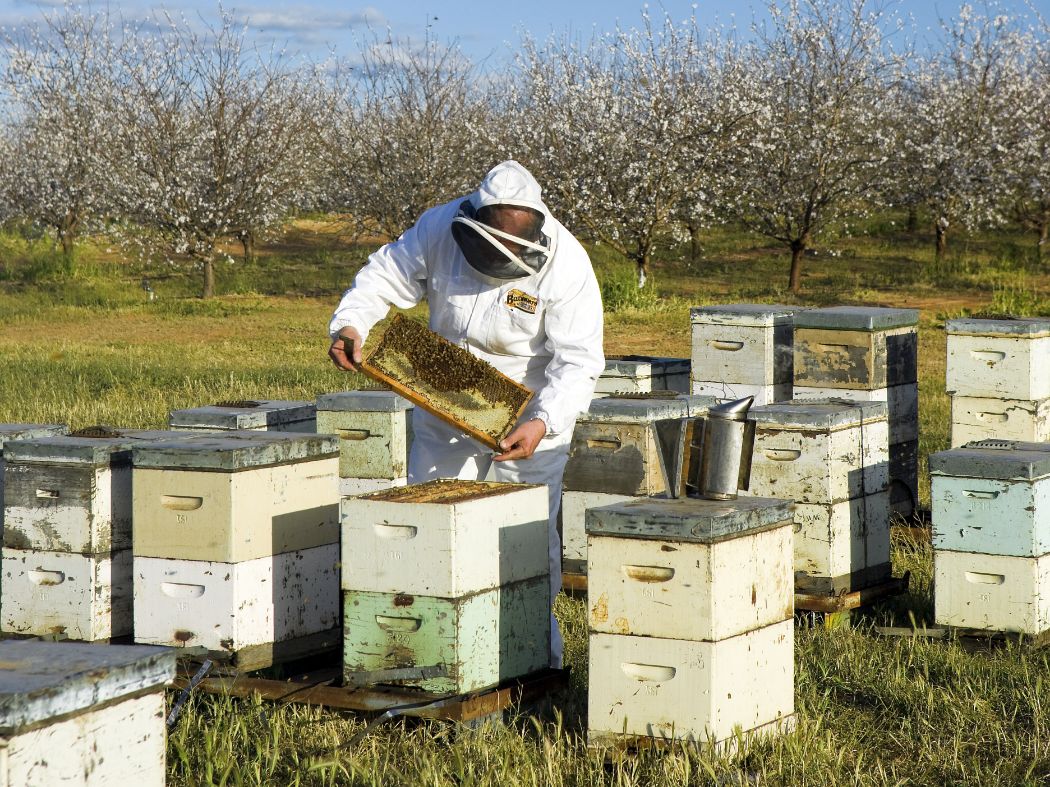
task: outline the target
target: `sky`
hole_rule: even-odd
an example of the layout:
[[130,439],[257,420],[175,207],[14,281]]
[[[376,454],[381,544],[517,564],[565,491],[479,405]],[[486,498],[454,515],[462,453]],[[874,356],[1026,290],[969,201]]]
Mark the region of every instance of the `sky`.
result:
[[[283,3],[272,0],[224,0],[222,7],[244,20],[253,37],[267,46],[273,44],[292,53],[322,60],[330,51],[350,58],[357,47],[355,42],[375,36],[408,44],[423,40],[427,34],[441,42],[455,41],[471,59],[496,67],[511,63],[524,33],[542,41],[552,35],[570,34],[587,41],[593,33],[641,25],[643,6],[654,19],[661,19],[665,12],[678,21],[695,13],[702,26],[727,25],[746,33],[752,21],[765,19],[765,2],[718,0],[655,0],[647,4],[640,0],[526,0],[522,2],[467,2],[463,0],[397,0],[390,2],[357,3],[352,0],[307,0],[303,4]],[[77,4],[78,8],[108,9],[126,17],[138,18],[163,10],[175,16],[183,15],[195,25],[214,24],[220,6],[216,0],[164,0],[158,3],[141,0],[94,0]],[[951,19],[961,4],[958,0],[899,0],[894,5],[902,14],[913,19],[919,45],[934,46],[939,37],[940,19]],[[0,26],[11,29],[62,7],[64,0],[0,0]],[[1050,20],[1050,0],[999,0],[998,7],[1008,14],[1022,14],[1029,7]],[[971,0],[976,9],[984,8],[984,0]]]

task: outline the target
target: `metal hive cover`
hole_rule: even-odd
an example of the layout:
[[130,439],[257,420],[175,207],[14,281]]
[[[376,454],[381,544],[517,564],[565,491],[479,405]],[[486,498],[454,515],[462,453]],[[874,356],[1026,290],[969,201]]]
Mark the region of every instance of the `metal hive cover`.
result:
[[65,434],[67,430],[66,425],[52,424],[34,424],[0,423],[0,456],[2,456],[5,443],[14,440],[25,440]]
[[747,327],[763,327],[788,324],[793,324],[797,313],[804,311],[804,307],[789,306],[776,304],[737,303],[691,307],[690,318],[692,324],[714,324]]
[[5,445],[4,456],[9,461],[59,463],[79,463],[97,465],[119,464],[131,461],[132,447],[153,442],[180,439],[189,434],[159,430],[115,429],[116,437],[99,437],[64,435],[57,435],[25,440],[12,440]]
[[733,536],[745,535],[749,532],[793,520],[793,501],[743,496],[733,501],[718,501],[687,497],[673,499],[645,498],[586,510],[585,528],[588,535],[601,535],[615,537],[707,543]]
[[646,423],[671,418],[698,417],[705,414],[709,408],[717,404],[717,400],[710,396],[679,394],[672,398],[662,397],[651,397],[643,398],[611,396],[593,399],[587,413],[578,420],[589,422],[627,422]]
[[535,488],[536,485],[452,479],[439,479],[428,482],[397,487],[360,496],[355,499],[401,503],[426,504],[452,504],[501,495],[524,489]]
[[168,432],[169,439],[138,445],[133,452],[133,462],[136,467],[151,468],[233,471],[333,457],[339,454],[339,439],[333,435],[286,432],[224,430],[213,432]]
[[998,336],[1036,338],[1050,335],[1050,318],[1024,318],[1002,319],[959,318],[948,320],[946,324],[946,333],[951,334],[962,334],[988,336]]
[[795,324],[796,328],[815,328],[849,330],[871,332],[918,325],[919,310],[874,307],[842,306],[825,308],[804,310],[795,316]]
[[407,399],[389,390],[355,390],[321,395],[317,401],[317,411],[352,412],[397,412],[411,409],[415,406]]
[[888,406],[886,402],[861,402],[843,399],[828,398],[824,399],[799,399],[753,407],[748,414],[748,419],[755,421],[759,428],[775,427],[802,430],[808,429],[825,430],[844,428],[874,421],[883,421],[888,419]]
[[929,469],[931,474],[962,477],[1003,480],[1032,480],[1050,475],[1050,443],[1038,443],[1018,441],[987,440],[969,443],[961,447],[929,455]]
[[223,402],[211,405],[172,411],[169,416],[169,425],[174,428],[185,427],[227,429],[245,429],[269,427],[315,419],[315,403],[306,401],[266,400],[243,400]]
[[361,370],[447,423],[467,433],[494,450],[498,450],[498,444],[514,427],[532,396],[531,391],[500,372],[491,365],[445,339],[419,322],[398,314],[360,365]]

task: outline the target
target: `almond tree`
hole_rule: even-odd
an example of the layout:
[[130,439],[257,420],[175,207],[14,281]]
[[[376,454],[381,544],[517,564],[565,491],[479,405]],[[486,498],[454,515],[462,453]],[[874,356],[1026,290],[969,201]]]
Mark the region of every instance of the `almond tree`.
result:
[[1021,127],[1014,144],[1009,149],[1010,160],[1009,173],[1012,186],[1010,208],[1014,219],[1024,228],[1035,233],[1038,240],[1036,248],[1040,260],[1045,259],[1050,252],[1050,39],[1046,38],[1050,30],[1044,23],[1042,38],[1032,47],[1023,87],[1022,111],[1018,119]]

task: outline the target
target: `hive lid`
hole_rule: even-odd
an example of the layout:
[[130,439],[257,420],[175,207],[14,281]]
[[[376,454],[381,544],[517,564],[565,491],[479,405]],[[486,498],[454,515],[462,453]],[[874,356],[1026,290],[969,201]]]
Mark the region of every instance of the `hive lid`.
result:
[[65,434],[67,430],[66,425],[52,424],[34,424],[0,423],[0,456],[2,456],[5,443],[14,440],[25,440]]
[[171,648],[27,640],[0,640],[0,734],[9,735],[33,724],[162,686],[170,682],[175,676],[175,651]]
[[411,409],[415,406],[408,400],[392,391],[367,390],[363,391],[356,390],[326,394],[319,397],[317,401],[317,411],[384,412],[397,412]]
[[799,399],[753,407],[748,414],[748,418],[755,421],[759,428],[775,427],[800,430],[832,430],[854,426],[875,421],[885,421],[888,417],[888,406],[886,402],[864,402],[833,398],[823,399]]
[[820,328],[871,332],[918,325],[919,310],[872,307],[846,306],[804,310],[795,316],[795,326],[799,328]]
[[172,411],[169,416],[169,425],[173,428],[251,429],[269,428],[315,419],[315,403],[306,401],[262,400],[240,400],[193,408]]
[[399,503],[448,505],[512,493],[526,489],[538,489],[543,485],[452,479],[438,479],[427,482],[396,487],[354,497],[355,501],[373,501]]
[[743,496],[733,501],[716,501],[690,497],[673,499],[643,498],[607,506],[588,509],[585,516],[585,529],[589,535],[704,543],[739,535],[780,523],[790,523],[793,518],[793,501]]
[[946,324],[946,333],[951,334],[964,334],[986,336],[1008,336],[1030,338],[1036,338],[1050,336],[1050,318],[981,319],[975,318],[958,318],[949,320]]
[[715,397],[696,395],[679,394],[671,397],[625,396],[611,396],[593,399],[586,415],[580,416],[580,421],[589,422],[624,422],[645,423],[672,418],[697,417],[706,414],[707,410],[719,402]]
[[940,475],[1003,480],[1031,480],[1050,475],[1050,443],[1041,443],[993,439],[971,442],[961,447],[929,455],[930,474]]
[[749,327],[762,327],[793,324],[797,313],[804,311],[804,307],[788,306],[776,304],[742,303],[711,305],[700,307],[691,307],[690,318],[692,324],[713,324]]
[[622,376],[629,377],[646,376],[666,374],[688,373],[690,366],[690,360],[686,358],[657,357],[633,355],[606,356],[606,365],[602,377]]
[[172,440],[154,442],[136,447],[133,454],[134,466],[141,468],[233,471],[337,456],[339,452],[339,439],[333,435],[319,435],[306,433],[231,430],[216,432],[191,432]]
[[88,436],[79,434],[59,435],[23,440],[12,440],[5,445],[4,456],[7,461],[40,462],[63,464],[86,464],[99,466],[123,464],[131,461],[131,453],[134,446],[153,442],[180,439],[188,433],[156,430],[113,429],[106,427],[94,427],[90,430],[80,430],[101,436]]

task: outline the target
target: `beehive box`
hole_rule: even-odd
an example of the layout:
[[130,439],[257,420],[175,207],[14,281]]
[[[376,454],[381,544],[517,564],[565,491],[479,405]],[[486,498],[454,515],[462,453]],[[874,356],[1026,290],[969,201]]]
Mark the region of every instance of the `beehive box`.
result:
[[617,393],[641,393],[664,390],[685,393],[689,393],[690,359],[629,355],[622,356],[607,356],[605,369],[598,379],[595,390],[595,395],[613,395]]
[[414,667],[442,666],[446,676],[407,681],[403,683],[441,694],[459,694],[484,688],[549,667],[551,611],[549,574],[543,575],[457,598],[350,591],[343,592],[344,675],[351,681],[353,674]]
[[657,421],[701,416],[716,402],[713,398],[682,395],[674,397],[634,398],[607,397],[593,400],[588,412],[577,420],[563,478],[563,489],[569,491],[584,491],[633,496],[649,496],[663,493],[668,487],[662,470],[656,427]]
[[307,401],[263,400],[237,400],[222,402],[212,405],[172,411],[169,415],[169,427],[178,430],[241,430],[316,433],[315,403]]
[[49,787],[56,784],[161,786],[165,785],[165,687],[175,676],[175,655],[168,649],[27,641],[4,641],[0,643],[0,744],[3,754],[0,782],[1,787]]
[[585,525],[586,510],[639,499],[634,496],[596,492],[563,491],[561,507],[563,570],[584,573],[587,569],[587,539]]
[[190,439],[157,442],[134,449],[134,552],[136,556],[232,563],[338,542],[338,445],[335,436],[233,431],[197,435]]
[[83,554],[64,552],[13,549],[5,546],[2,550],[2,598],[0,602],[0,627],[5,632],[43,636],[61,633],[73,640],[94,641],[129,635],[132,631],[132,558],[130,548],[103,554]]
[[885,491],[833,504],[797,504],[794,513],[794,553],[795,587],[798,592],[828,594],[854,591],[879,583],[891,576],[890,543],[890,493]]
[[757,406],[792,399],[792,385],[789,383],[777,385],[749,385],[741,383],[711,382],[697,381],[692,383],[691,390],[692,395],[709,396],[721,400],[735,401],[749,396],[753,398],[753,404]]
[[1032,400],[1004,399],[952,395],[951,400],[951,445],[956,448],[969,442],[991,438],[1037,442],[1050,441],[1050,399]]
[[794,396],[795,400],[816,399],[844,399],[852,401],[865,402],[879,401],[886,402],[890,445],[916,440],[919,436],[919,400],[917,383],[907,383],[886,388],[868,389],[839,389],[824,387],[798,386],[794,388]]
[[841,306],[802,311],[795,317],[794,352],[794,386],[801,386],[870,390],[917,382],[917,332],[918,310]]
[[932,491],[933,543],[934,549],[1027,557],[1037,557],[1050,552],[1050,444],[989,440],[930,455],[929,459]]
[[794,315],[802,309],[788,306],[741,303],[691,308],[690,312],[692,339],[692,373],[693,393],[715,394],[707,388],[726,383],[733,388],[736,399],[753,393],[735,394],[737,385],[775,388],[782,397],[789,399],[793,377],[793,345]]
[[397,314],[359,367],[366,374],[386,384],[396,392],[444,421],[466,432],[485,445],[496,451],[500,441],[513,429],[532,396],[532,392],[465,350],[453,344],[416,321]]
[[910,516],[918,506],[919,499],[918,490],[919,440],[913,440],[908,442],[892,444],[890,448],[890,500],[892,510],[904,516]]
[[586,515],[588,539],[588,605],[591,632],[693,640],[721,640],[793,617],[792,505],[789,501],[753,498],[722,501],[681,498],[662,500],[637,500],[589,510]]
[[342,500],[341,508],[342,560],[342,589],[453,598],[544,575],[549,575],[548,550],[549,503],[546,486],[458,480],[438,480]]
[[370,479],[396,479],[405,477],[412,437],[411,414],[413,406],[408,400],[390,391],[349,391],[320,396],[317,402],[317,432],[324,434],[336,434],[339,438],[340,455],[339,474],[341,478]]
[[1034,558],[941,550],[934,549],[934,591],[935,621],[939,625],[994,631],[1021,632],[1035,636],[1050,629],[1050,553]]
[[946,387],[950,394],[973,397],[1025,400],[1038,400],[1050,398],[1050,319],[1042,318],[1022,319],[982,319],[965,318],[949,320],[946,325],[946,342],[947,354]]
[[588,689],[588,738],[591,743],[615,742],[619,738],[646,737],[706,744],[725,741],[741,731],[790,729],[794,712],[794,650],[793,623],[791,619],[715,642],[595,633],[590,634]]
[[140,557],[134,558],[134,631],[136,643],[173,646],[202,646],[210,650],[236,653],[252,646],[283,642],[336,629],[339,625],[339,544],[328,545],[235,563]]
[[354,497],[404,486],[407,484],[407,476],[394,479],[343,478],[338,479],[340,497]]
[[757,423],[749,494],[790,499],[803,503],[836,503],[886,490],[889,485],[889,454],[886,404],[882,402],[849,402],[842,400],[795,400],[752,408],[747,417]]
[[0,532],[2,532],[4,520],[4,483],[5,471],[4,448],[5,443],[12,440],[23,440],[63,434],[68,430],[65,425],[26,424],[0,423]]

